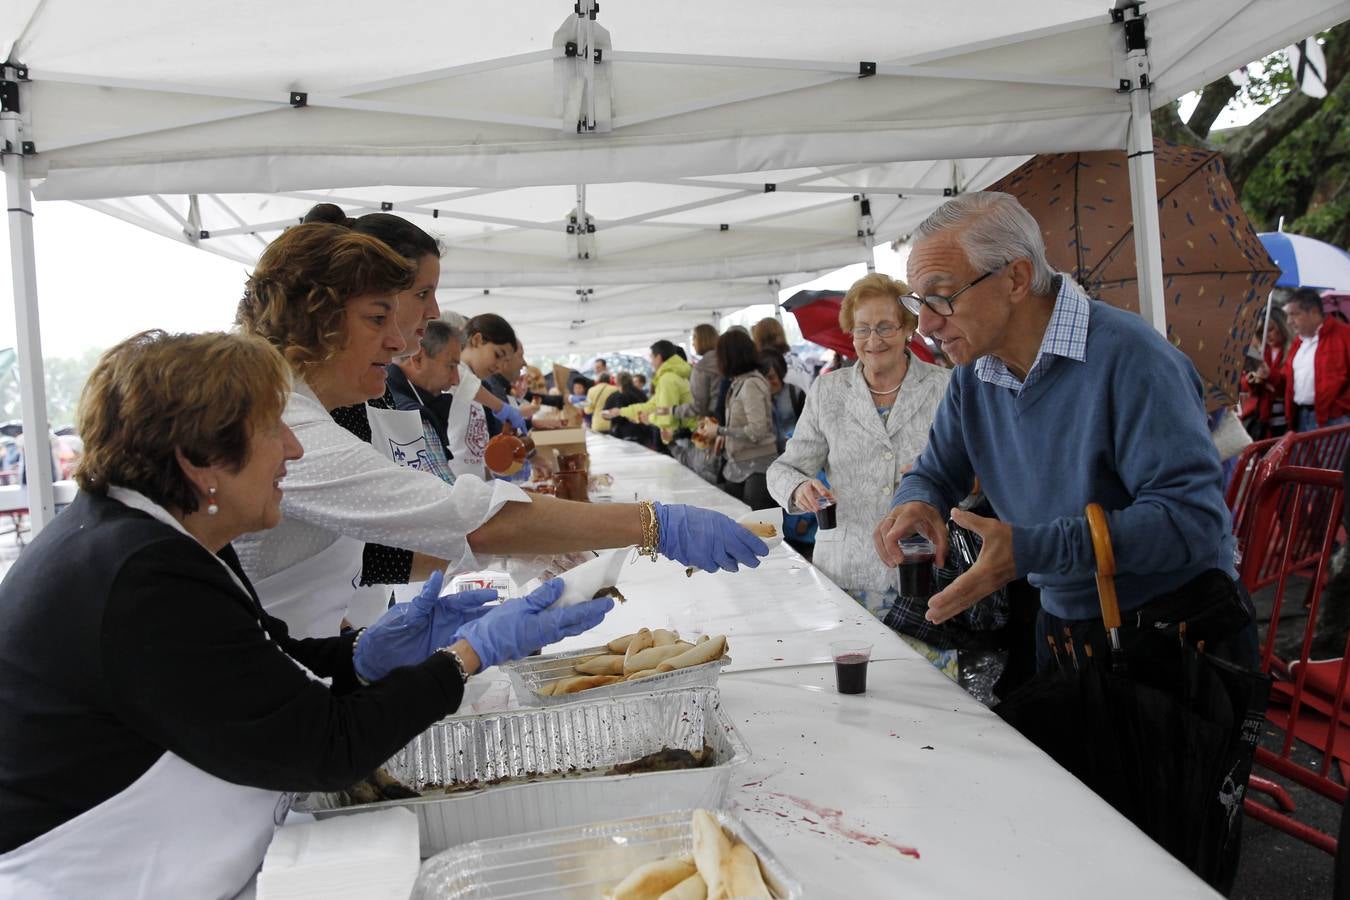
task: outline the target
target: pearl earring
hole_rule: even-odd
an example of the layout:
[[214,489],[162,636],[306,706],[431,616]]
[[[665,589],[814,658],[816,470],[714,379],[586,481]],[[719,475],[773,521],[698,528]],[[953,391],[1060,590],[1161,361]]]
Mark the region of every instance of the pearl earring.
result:
[[217,515],[219,511],[219,507],[215,499],[217,488],[213,486],[208,488],[209,497],[206,512],[208,516],[213,516]]

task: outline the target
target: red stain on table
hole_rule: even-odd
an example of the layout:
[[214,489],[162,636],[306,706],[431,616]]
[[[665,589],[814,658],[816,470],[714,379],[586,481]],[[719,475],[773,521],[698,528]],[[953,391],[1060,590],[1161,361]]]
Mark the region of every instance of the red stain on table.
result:
[[[782,798],[820,817],[823,824],[835,833],[847,839],[869,846],[885,846],[893,849],[902,855],[916,859],[920,858],[920,852],[915,848],[899,844],[886,838],[877,836],[848,826],[843,822],[843,811],[819,806],[803,798],[778,792],[767,792],[772,796]],[[811,822],[805,817],[801,817],[806,821]]]

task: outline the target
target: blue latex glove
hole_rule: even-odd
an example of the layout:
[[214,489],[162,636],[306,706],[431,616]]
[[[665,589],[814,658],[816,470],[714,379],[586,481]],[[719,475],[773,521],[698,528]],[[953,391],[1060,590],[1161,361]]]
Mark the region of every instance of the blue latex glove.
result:
[[761,539],[725,515],[708,509],[685,505],[666,505],[656,502],[654,506],[659,528],[658,552],[670,559],[711,572],[721,569],[736,573],[740,564],[753,568],[758,566],[760,558],[768,553],[768,548]]
[[427,580],[419,595],[410,602],[397,604],[385,613],[361,635],[353,660],[357,674],[367,681],[379,680],[398,667],[418,664],[430,656],[436,649],[451,644],[458,629],[466,623],[485,615],[488,611],[483,605],[499,598],[496,589],[469,590],[439,598],[444,573],[438,571]]
[[515,430],[517,434],[525,434],[528,430],[527,424],[518,408],[504,400],[502,408],[492,413],[499,423],[510,424]]
[[467,640],[478,656],[484,669],[508,661],[521,658],[544,646],[588,630],[598,624],[613,606],[613,600],[609,598],[590,600],[573,606],[550,609],[562,594],[564,585],[561,579],[552,579],[524,597],[507,601],[481,617],[467,623],[460,628],[455,637]]

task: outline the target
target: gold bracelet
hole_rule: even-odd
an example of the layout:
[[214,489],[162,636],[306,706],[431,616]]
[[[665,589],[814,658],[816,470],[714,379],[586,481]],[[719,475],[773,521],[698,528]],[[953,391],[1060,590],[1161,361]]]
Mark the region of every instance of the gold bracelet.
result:
[[642,534],[638,552],[639,556],[647,556],[654,562],[657,558],[657,549],[659,542],[659,527],[653,504],[649,501],[640,501],[639,508]]

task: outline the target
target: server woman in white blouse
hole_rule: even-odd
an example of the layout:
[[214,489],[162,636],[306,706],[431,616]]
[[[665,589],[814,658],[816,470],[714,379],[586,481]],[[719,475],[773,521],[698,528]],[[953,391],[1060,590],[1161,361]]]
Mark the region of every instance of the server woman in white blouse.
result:
[[296,464],[301,448],[280,417],[289,395],[290,367],[267,342],[239,334],[172,335],[147,331],[108,351],[91,374],[81,402],[80,423],[85,445],[76,500],[33,541],[0,586],[0,897],[45,900],[93,897],[233,897],[257,870],[291,791],[338,791],[363,778],[434,721],[457,710],[467,675],[599,623],[611,600],[553,609],[561,582],[550,582],[533,594],[487,610],[495,590],[437,597],[438,579],[416,601],[398,606],[360,634],[299,641],[262,610],[230,544],[241,533],[271,528],[279,520],[286,469]]
[[293,634],[320,636],[335,634],[360,574],[362,545],[368,541],[412,550],[461,570],[479,567],[476,554],[540,554],[633,545],[709,571],[756,565],[767,550],[763,542],[722,514],[694,507],[655,503],[590,505],[529,496],[513,485],[465,476],[450,487],[433,475],[400,466],[391,457],[416,455],[420,436],[384,434],[372,418],[373,447],[334,423],[328,412],[384,393],[384,368],[405,346],[395,320],[396,296],[413,279],[413,266],[381,241],[332,224],[296,225],[268,246],[250,278],[236,318],[241,326],[275,345],[291,365],[296,379],[283,416],[306,452],[288,471],[282,523],[276,528],[241,538],[235,546],[268,612],[286,621]]

